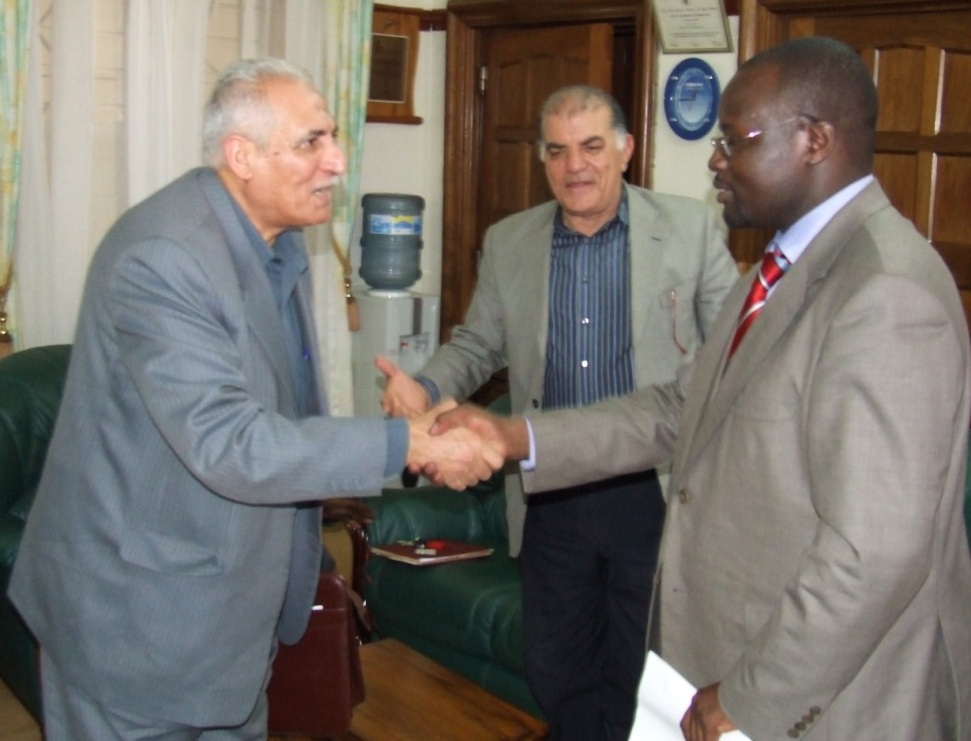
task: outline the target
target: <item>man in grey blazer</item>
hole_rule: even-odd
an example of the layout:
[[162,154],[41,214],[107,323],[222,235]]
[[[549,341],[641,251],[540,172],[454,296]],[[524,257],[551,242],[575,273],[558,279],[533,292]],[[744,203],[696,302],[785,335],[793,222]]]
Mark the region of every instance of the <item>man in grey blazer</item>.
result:
[[511,459],[534,457],[535,468],[524,476],[527,491],[535,492],[649,467],[673,456],[671,485],[652,614],[651,644],[699,689],[681,723],[689,741],[709,741],[737,727],[754,739],[860,740],[915,739],[939,741],[971,738],[971,565],[962,513],[969,415],[969,331],[952,277],[934,248],[894,209],[871,174],[878,100],[870,73],[854,50],[829,38],[806,38],[787,42],[744,63],[719,104],[722,135],[709,163],[727,223],[776,228],[776,243],[790,265],[729,360],[729,348],[756,272],[732,291],[697,361],[674,382],[586,409],[497,422],[469,409],[463,421],[503,437]]
[[[538,148],[555,200],[497,222],[486,234],[476,289],[465,321],[422,370],[417,383],[382,359],[378,365],[390,377],[383,404],[390,413],[425,411],[441,394],[465,399],[498,370],[507,367],[513,412],[580,405],[673,378],[678,368],[696,355],[725,295],[739,277],[712,211],[696,200],[656,193],[624,184],[623,177],[634,146],[617,102],[602,90],[572,85],[553,94],[543,107]],[[643,663],[650,592],[665,509],[656,472],[650,471],[566,489],[524,502],[518,472],[505,476],[511,555],[518,555],[522,574],[526,673],[534,696],[549,718],[551,739],[626,739],[633,718],[637,684]]]
[[10,596],[40,643],[45,729],[48,739],[166,738],[263,738],[266,734],[265,689],[278,640],[294,644],[304,632],[322,564],[319,499],[373,492],[406,465],[444,465],[459,488],[487,476],[500,464],[471,434],[440,446],[424,429],[432,420],[329,419],[309,295],[310,281],[300,228],[330,218],[332,188],[346,167],[325,102],[305,73],[279,60],[250,60],[234,65],[219,79],[205,113],[204,150],[210,167],[193,170],[124,214],[103,239],[90,268],[61,409],[11,582]]

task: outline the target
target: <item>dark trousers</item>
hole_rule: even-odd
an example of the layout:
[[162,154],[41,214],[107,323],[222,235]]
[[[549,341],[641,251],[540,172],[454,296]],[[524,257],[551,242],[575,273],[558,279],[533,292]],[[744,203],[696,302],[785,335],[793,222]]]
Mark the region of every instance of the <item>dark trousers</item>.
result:
[[520,561],[523,583],[523,609],[526,673],[533,695],[550,720],[550,741],[613,739],[627,739],[634,719],[637,690],[646,655],[646,635],[651,593],[665,509],[656,475],[653,471],[529,498]]

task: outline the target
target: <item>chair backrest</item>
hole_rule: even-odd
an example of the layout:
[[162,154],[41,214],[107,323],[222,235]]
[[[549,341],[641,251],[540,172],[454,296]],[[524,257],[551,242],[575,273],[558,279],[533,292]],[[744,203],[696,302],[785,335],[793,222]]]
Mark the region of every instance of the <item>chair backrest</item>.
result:
[[0,360],[0,483],[0,515],[25,520],[38,483],[61,400],[71,349],[71,345],[50,345],[23,350]]

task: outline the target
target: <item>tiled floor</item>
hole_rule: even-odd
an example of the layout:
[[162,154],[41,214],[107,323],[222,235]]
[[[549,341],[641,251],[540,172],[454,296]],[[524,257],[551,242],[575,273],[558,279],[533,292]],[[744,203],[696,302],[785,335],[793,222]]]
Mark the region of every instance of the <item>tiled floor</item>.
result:
[[41,735],[38,725],[22,706],[4,683],[0,680],[0,738],[4,741],[41,741]]

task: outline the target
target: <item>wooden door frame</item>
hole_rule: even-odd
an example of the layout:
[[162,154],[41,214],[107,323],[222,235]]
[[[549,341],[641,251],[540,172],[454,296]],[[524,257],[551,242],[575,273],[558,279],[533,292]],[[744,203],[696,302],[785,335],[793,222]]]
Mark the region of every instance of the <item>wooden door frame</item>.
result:
[[[740,17],[738,51],[738,62],[743,62],[763,50],[788,39],[791,21],[799,17],[819,18],[836,16],[878,14],[902,14],[922,12],[936,12],[968,9],[968,0],[739,0],[739,13]],[[757,260],[771,234],[765,230],[751,229],[732,229],[730,235],[730,249],[736,259],[749,262]]]
[[739,0],[740,10],[739,49],[739,62],[745,61],[759,51],[786,40],[786,26],[790,16],[802,16],[823,17],[828,16],[930,12],[957,10],[968,10],[968,0]]
[[478,166],[482,135],[477,72],[482,63],[481,34],[491,28],[605,22],[633,27],[635,31],[635,67],[632,102],[633,116],[629,123],[636,142],[635,152],[630,167],[630,182],[650,187],[655,110],[654,96],[657,42],[650,0],[484,0],[449,0],[447,7],[446,85],[443,224],[441,320],[443,341],[447,340],[454,325],[462,322],[465,309],[457,297],[471,295],[474,287],[478,235],[476,221],[479,171]]

